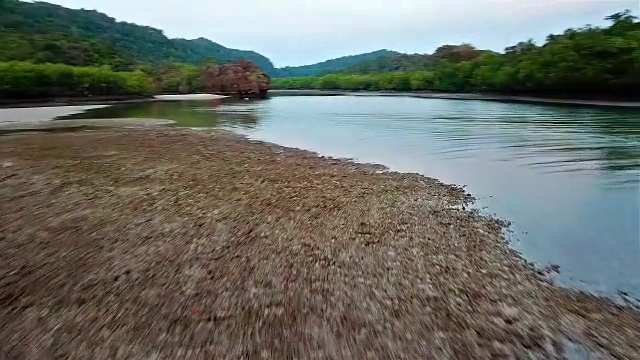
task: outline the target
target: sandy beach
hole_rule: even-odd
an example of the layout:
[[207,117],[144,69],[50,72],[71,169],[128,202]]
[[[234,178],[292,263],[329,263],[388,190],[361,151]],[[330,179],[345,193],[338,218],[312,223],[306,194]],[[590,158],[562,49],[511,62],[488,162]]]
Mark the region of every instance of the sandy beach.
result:
[[510,249],[502,233],[505,223],[465,209],[471,198],[463,189],[418,175],[380,171],[380,167],[321,157],[313,153],[250,140],[222,131],[197,131],[158,128],[126,129],[113,128],[67,133],[0,135],[0,343],[7,354],[29,358],[102,359],[392,359],[586,358],[640,359],[640,311],[596,297],[556,287]]

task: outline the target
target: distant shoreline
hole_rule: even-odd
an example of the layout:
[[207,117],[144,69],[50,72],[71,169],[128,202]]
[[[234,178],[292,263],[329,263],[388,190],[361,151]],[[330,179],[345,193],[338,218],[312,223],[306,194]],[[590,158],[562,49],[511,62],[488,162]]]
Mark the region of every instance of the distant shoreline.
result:
[[153,96],[102,96],[80,97],[66,97],[38,99],[0,99],[0,108],[17,108],[40,107],[72,106],[79,105],[107,105],[127,103],[133,103],[153,101],[170,101],[193,100],[218,100],[227,98],[230,96],[204,93],[195,93],[193,94],[161,94]]
[[155,99],[151,96],[127,96],[102,96],[80,97],[65,97],[55,98],[33,99],[0,99],[0,108],[16,108],[39,107],[74,106],[72,105],[106,105],[120,103],[132,103],[149,101]]
[[[431,99],[466,100],[494,101],[568,106],[614,107],[618,108],[640,108],[640,101],[621,101],[549,98],[522,96],[494,95],[463,93],[402,92],[384,91],[356,91],[334,90],[318,90],[308,89],[306,90],[269,90],[267,97],[292,96],[370,96],[393,97],[409,97]],[[0,108],[54,107],[59,106],[88,105],[108,105],[126,103],[135,103],[153,101],[170,101],[188,100],[223,99],[229,97],[224,95],[204,94],[187,94],[183,95],[133,96],[101,96],[68,98],[30,99],[0,99]]]
[[373,91],[310,90],[269,90],[269,96],[377,96],[400,97],[409,97],[433,99],[468,100],[494,101],[507,102],[532,103],[555,105],[584,106],[609,107],[632,108],[640,108],[640,101],[620,101],[598,100],[569,99],[549,98],[518,96],[496,95],[473,94],[467,93],[441,93],[419,92],[407,92]]

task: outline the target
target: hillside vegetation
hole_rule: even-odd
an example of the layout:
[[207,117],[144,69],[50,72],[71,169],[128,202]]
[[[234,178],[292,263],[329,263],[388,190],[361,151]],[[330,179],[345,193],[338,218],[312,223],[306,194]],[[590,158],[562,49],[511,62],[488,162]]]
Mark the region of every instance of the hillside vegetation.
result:
[[[465,51],[466,57],[446,51],[426,56],[402,56],[394,55],[355,65],[344,71],[352,74],[335,74],[312,78],[276,79],[273,84],[276,88],[291,89],[400,90],[422,90],[452,92],[476,92],[546,96],[556,97],[640,99],[640,21],[627,10],[607,17],[611,24],[605,27],[586,26],[578,29],[568,29],[562,34],[549,35],[543,45],[537,45],[531,41],[521,42],[508,48],[502,53],[483,51]],[[385,71],[389,69],[402,71]]]
[[333,59],[314,64],[301,66],[278,68],[273,77],[304,77],[324,75],[323,74],[341,71],[357,65],[367,61],[373,61],[384,58],[391,55],[399,54],[396,52],[384,49],[368,53],[346,56]]
[[116,72],[107,67],[78,67],[61,64],[36,64],[24,62],[5,62],[0,64],[0,99],[31,99],[57,97],[83,97],[107,95],[123,95],[140,96],[152,94],[151,79],[147,74],[140,71],[130,72]]
[[441,46],[432,54],[406,54],[393,52],[381,57],[373,58],[353,64],[335,73],[354,74],[367,74],[383,72],[402,71],[414,71],[423,70],[432,67],[440,61],[445,60],[453,62],[468,61],[476,58],[488,51],[476,49],[473,45],[467,44],[459,45],[445,45]]
[[253,51],[240,50],[228,48],[205,38],[191,39],[169,39],[161,30],[151,27],[118,21],[102,13],[92,10],[76,10],[44,2],[33,3],[14,0],[0,0],[0,42],[3,47],[0,57],[0,61],[24,61],[36,63],[58,63],[79,66],[96,66],[107,65],[116,70],[123,71],[132,70],[141,65],[161,66],[178,63],[197,65],[212,61],[218,63],[235,62],[243,59],[251,61],[272,77],[316,76],[331,72],[340,71],[365,60],[374,59],[395,53],[388,50],[381,50],[369,53],[342,57],[315,64],[293,67],[275,68],[272,62],[266,57]]
[[[271,86],[282,89],[320,89],[473,92],[563,97],[638,99],[640,86],[640,22],[628,10],[606,17],[612,23],[605,27],[587,26],[548,36],[542,45],[527,40],[507,48],[501,53],[477,49],[471,44],[443,45],[432,54],[403,54],[386,50],[338,58],[311,65],[276,69],[268,58],[255,52],[228,48],[204,38],[191,40],[167,38],[160,29],[118,21],[94,10],[75,10],[43,2],[28,3],[16,0],[0,0],[0,96],[6,98],[124,94],[172,93],[204,90],[199,78],[200,68],[213,63],[222,63],[247,59],[275,78]],[[98,87],[100,81],[106,85]]]
[[220,63],[231,62],[246,59],[256,64],[266,72],[273,73],[274,67],[269,59],[255,52],[231,49],[206,39],[202,38],[192,40],[167,38],[162,31],[151,27],[122,22],[94,10],[76,10],[44,2],[29,3],[16,0],[0,0],[0,42],[2,46],[0,61],[18,60],[39,63],[50,62],[80,66],[99,65],[109,65],[119,70],[131,70],[136,63],[161,64],[166,63],[178,63],[199,64],[205,59],[210,59]]

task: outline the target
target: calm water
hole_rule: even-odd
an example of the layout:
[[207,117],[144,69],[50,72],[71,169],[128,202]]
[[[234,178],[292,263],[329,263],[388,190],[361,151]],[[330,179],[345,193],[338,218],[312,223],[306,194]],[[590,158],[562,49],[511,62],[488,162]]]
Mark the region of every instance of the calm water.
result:
[[513,246],[528,259],[543,265],[556,264],[561,266],[562,274],[557,280],[561,284],[610,295],[622,290],[640,299],[640,111],[430,99],[371,97],[279,97],[264,101],[226,103],[216,106],[207,102],[184,102],[133,104],[95,109],[68,118],[99,118],[132,117],[166,118],[178,121],[176,126],[199,127],[226,127],[258,139],[316,151],[328,155],[384,164],[394,170],[420,173],[452,183],[467,185],[469,191],[479,199],[478,203],[486,212],[511,221]]

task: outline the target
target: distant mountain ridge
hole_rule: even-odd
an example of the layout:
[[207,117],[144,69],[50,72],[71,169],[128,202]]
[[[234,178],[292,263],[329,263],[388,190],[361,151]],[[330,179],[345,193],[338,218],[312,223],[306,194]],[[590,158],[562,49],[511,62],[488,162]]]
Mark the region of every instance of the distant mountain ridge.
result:
[[362,62],[387,57],[387,56],[399,54],[398,52],[384,49],[367,53],[345,56],[313,64],[300,66],[278,68],[273,77],[305,77],[322,75],[333,72],[337,72],[355,65]]
[[9,61],[14,60],[38,63],[60,63],[77,66],[93,66],[108,65],[117,70],[130,70],[142,65],[161,65],[171,63],[181,63],[197,65],[210,60],[220,63],[233,62],[243,59],[251,61],[272,77],[298,77],[317,76],[341,71],[361,64],[405,55],[394,51],[384,49],[362,54],[345,56],[309,65],[278,68],[265,56],[253,51],[228,48],[203,37],[195,39],[169,38],[160,29],[117,20],[96,10],[72,9],[58,5],[44,2],[26,2],[18,0],[0,0],[0,61]]
[[[228,48],[205,38],[191,40],[183,39],[169,39],[160,29],[119,21],[95,10],[72,9],[44,2],[36,2],[32,3],[15,0],[0,0],[0,43],[11,48],[12,52],[5,51],[0,56],[0,60],[34,60],[25,58],[31,54],[37,55],[47,51],[59,54],[65,61],[67,53],[74,53],[79,57],[87,56],[90,51],[82,51],[82,46],[76,46],[76,43],[90,43],[109,48],[113,52],[124,52],[123,57],[129,57],[144,63],[180,62],[194,64],[200,63],[207,58],[212,58],[219,62],[229,62],[244,59],[251,61],[271,75],[275,70],[273,63],[266,57],[255,52]],[[57,35],[55,41],[45,41],[53,34]],[[77,61],[74,65],[91,65]]]
[[384,72],[401,71],[417,71],[431,68],[437,64],[440,60],[447,60],[454,63],[471,60],[491,51],[477,49],[472,45],[464,43],[457,45],[443,45],[436,49],[433,54],[415,54],[393,53],[380,57],[364,60],[336,72],[336,73],[361,75]]

